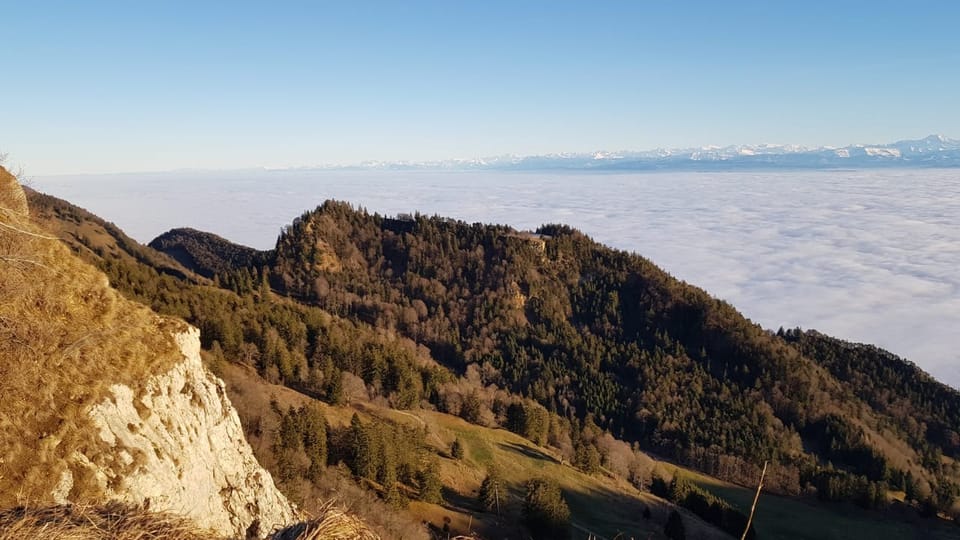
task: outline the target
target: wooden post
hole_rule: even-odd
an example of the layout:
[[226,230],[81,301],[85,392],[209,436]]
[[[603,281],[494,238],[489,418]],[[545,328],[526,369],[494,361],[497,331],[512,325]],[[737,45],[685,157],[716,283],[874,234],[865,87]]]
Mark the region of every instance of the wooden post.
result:
[[746,527],[740,540],[745,540],[750,529],[760,494],[762,489],[768,462],[765,461],[753,503]]

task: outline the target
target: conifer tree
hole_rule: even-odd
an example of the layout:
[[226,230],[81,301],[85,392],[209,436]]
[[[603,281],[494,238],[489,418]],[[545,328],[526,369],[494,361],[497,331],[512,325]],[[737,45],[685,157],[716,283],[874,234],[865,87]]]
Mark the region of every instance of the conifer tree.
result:
[[669,515],[664,530],[665,535],[672,540],[685,540],[685,529],[682,518],[676,510],[673,510]]
[[451,454],[454,459],[462,459],[464,456],[464,448],[462,443],[460,439],[456,438],[453,442],[451,446]]
[[481,506],[488,511],[496,511],[499,515],[504,493],[501,477],[498,468],[492,467],[488,471],[487,475],[480,486],[478,499]]
[[443,501],[442,492],[442,484],[439,475],[439,465],[435,459],[430,459],[418,473],[418,478],[420,486],[419,499],[425,502],[438,504]]
[[327,444],[327,425],[326,420],[317,407],[300,407],[303,427],[303,446],[310,463],[307,473],[308,478],[315,482],[319,479],[326,464],[328,451]]
[[569,524],[570,512],[559,487],[556,483],[543,479],[537,479],[527,482],[523,510],[523,514],[526,525],[535,539],[552,539],[569,538]]

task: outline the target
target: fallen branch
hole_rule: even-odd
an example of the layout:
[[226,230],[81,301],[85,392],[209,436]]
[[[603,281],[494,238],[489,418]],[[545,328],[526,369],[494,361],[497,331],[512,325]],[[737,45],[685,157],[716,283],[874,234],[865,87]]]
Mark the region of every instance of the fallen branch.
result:
[[746,540],[749,530],[750,530],[757,504],[763,485],[765,475],[767,468],[768,462],[765,461],[755,496],[744,532],[740,540]]

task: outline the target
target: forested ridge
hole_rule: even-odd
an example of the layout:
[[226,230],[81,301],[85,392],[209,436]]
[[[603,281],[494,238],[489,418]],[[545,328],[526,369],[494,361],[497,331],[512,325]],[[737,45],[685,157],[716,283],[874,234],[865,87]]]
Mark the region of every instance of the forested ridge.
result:
[[[590,419],[616,436],[734,481],[747,481],[765,459],[777,464],[774,486],[790,494],[813,488],[824,498],[868,498],[887,487],[902,489],[907,479],[928,484],[929,491],[955,492],[956,471],[945,469],[938,455],[955,453],[958,416],[941,414],[960,405],[957,393],[927,377],[922,390],[898,385],[894,373],[908,365],[894,357],[884,357],[885,372],[870,371],[862,361],[842,372],[820,352],[752,324],[728,304],[674,278],[640,256],[602,246],[571,227],[549,224],[532,233],[420,215],[404,220],[369,214],[340,202],[329,202],[297,219],[278,239],[271,271],[276,288],[339,314],[396,330],[429,347],[436,359],[460,372],[473,365],[494,367],[502,387],[530,398],[568,419]],[[906,456],[879,442],[889,438],[906,440],[913,452]],[[841,358],[855,359],[857,348],[840,351]],[[926,419],[925,425],[908,425],[904,417]],[[898,408],[878,406],[879,398],[898,403]]]
[[[258,252],[210,241],[211,235],[182,230],[154,244],[182,262],[188,253],[193,271],[211,277],[212,285],[185,285],[178,277],[160,274],[145,261],[138,266],[100,259],[118,288],[161,311],[181,316],[202,328],[205,346],[214,356],[248,363],[270,379],[335,403],[346,389],[359,384],[397,408],[432,407],[484,425],[500,425],[556,449],[584,470],[611,464],[602,436],[611,436],[742,485],[754,482],[764,461],[772,462],[768,486],[782,493],[856,502],[868,508],[886,505],[890,492],[905,491],[909,500],[930,512],[948,509],[956,494],[956,435],[960,428],[958,394],[888,353],[837,345],[827,337],[796,331],[773,333],[753,324],[728,304],[670,276],[642,257],[602,246],[571,227],[550,224],[533,233],[421,215],[387,218],[331,200],[295,220],[279,237],[275,251]],[[643,486],[654,480],[641,474],[631,479]]]

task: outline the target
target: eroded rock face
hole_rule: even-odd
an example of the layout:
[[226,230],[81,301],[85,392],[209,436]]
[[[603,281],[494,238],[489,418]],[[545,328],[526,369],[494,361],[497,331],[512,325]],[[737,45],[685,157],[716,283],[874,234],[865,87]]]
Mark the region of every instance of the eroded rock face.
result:
[[[89,413],[105,446],[112,449],[107,456],[76,455],[77,462],[88,471],[101,486],[107,499],[146,505],[152,510],[167,510],[190,517],[199,525],[232,537],[243,538],[251,534],[261,537],[295,520],[295,510],[277,489],[270,474],[260,466],[244,436],[238,415],[226,396],[224,383],[206,370],[200,360],[199,330],[191,329],[175,337],[184,355],[184,361],[162,375],[150,377],[139,392],[122,385],[113,385],[111,398],[94,407]],[[61,479],[60,499],[70,492],[71,478]]]

